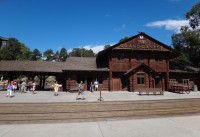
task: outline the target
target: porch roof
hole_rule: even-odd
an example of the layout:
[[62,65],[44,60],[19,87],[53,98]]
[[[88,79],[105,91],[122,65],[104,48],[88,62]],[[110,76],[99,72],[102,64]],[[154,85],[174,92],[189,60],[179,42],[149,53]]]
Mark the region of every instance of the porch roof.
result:
[[198,73],[200,72],[200,68],[194,66],[190,63],[183,60],[177,59],[172,59],[174,60],[170,60],[170,63],[169,68],[170,66],[169,72],[176,73]]
[[46,72],[61,73],[64,71],[109,71],[109,69],[107,68],[97,68],[96,62],[96,58],[82,57],[70,57],[68,58],[67,58],[66,62],[60,62],[42,61],[21,61],[17,60],[7,61],[0,61],[0,71],[3,72]]
[[150,70],[151,72],[156,73],[156,71],[151,68],[143,63],[142,63],[140,64],[139,64],[136,66],[128,70],[126,70],[128,71],[124,73],[124,75],[128,75],[129,74],[133,71],[141,67],[144,67]]
[[14,60],[10,61],[0,61],[0,71],[9,72],[58,72],[56,73],[62,72],[63,68],[67,65],[66,64],[65,62],[58,62],[42,61],[23,61]]

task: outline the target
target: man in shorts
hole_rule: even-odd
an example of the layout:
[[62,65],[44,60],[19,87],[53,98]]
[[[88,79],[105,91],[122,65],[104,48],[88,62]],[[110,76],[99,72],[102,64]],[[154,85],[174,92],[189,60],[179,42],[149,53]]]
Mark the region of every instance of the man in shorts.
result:
[[[81,81],[78,86],[79,89],[78,94],[76,98],[76,100],[83,99],[81,100],[85,100],[84,96],[83,97],[84,88],[83,82]],[[81,95],[83,96],[82,98],[78,98],[80,94]]]
[[95,91],[98,91],[98,83],[97,79],[94,83],[95,89]]

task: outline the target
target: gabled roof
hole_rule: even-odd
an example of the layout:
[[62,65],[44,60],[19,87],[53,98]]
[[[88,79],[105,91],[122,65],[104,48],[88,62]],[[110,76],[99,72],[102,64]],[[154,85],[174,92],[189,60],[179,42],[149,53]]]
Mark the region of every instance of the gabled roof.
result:
[[160,44],[158,45],[162,45],[162,46],[170,51],[174,51],[172,50],[174,49],[169,46],[151,37],[143,32],[140,32],[140,33],[127,39],[112,46],[107,48],[108,49],[102,50],[102,51],[98,53],[97,58],[104,55],[109,53],[112,49],[118,46],[127,42],[140,36],[141,35],[142,35],[147,38],[151,40],[151,41],[155,41],[153,42]]
[[128,75],[132,72],[135,71],[140,68],[143,67],[147,68],[147,69],[151,71],[149,72],[155,73],[157,72],[145,64],[144,63],[140,63],[142,64],[139,64],[136,66],[126,71],[128,72],[124,73],[124,75]]

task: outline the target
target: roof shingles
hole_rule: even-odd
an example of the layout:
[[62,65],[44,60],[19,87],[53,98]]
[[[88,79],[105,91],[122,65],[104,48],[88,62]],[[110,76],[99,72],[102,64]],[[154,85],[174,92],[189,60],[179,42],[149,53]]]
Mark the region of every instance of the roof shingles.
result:
[[108,71],[108,68],[104,68],[98,69],[96,65],[96,58],[82,57],[70,57],[65,61],[67,62],[59,62],[41,61],[16,61],[18,60],[12,61],[0,61],[0,71],[19,71],[36,72],[54,72],[58,73],[63,71]]

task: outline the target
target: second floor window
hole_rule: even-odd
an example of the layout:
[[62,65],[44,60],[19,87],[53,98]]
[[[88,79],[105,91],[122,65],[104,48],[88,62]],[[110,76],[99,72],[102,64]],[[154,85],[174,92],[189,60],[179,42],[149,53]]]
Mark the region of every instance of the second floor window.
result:
[[120,53],[117,58],[118,61],[124,61],[125,59],[125,54],[124,53]]
[[155,58],[156,62],[162,62],[163,58],[161,55],[156,55]]
[[136,59],[137,59],[137,62],[143,62],[143,56],[142,55],[138,55]]

